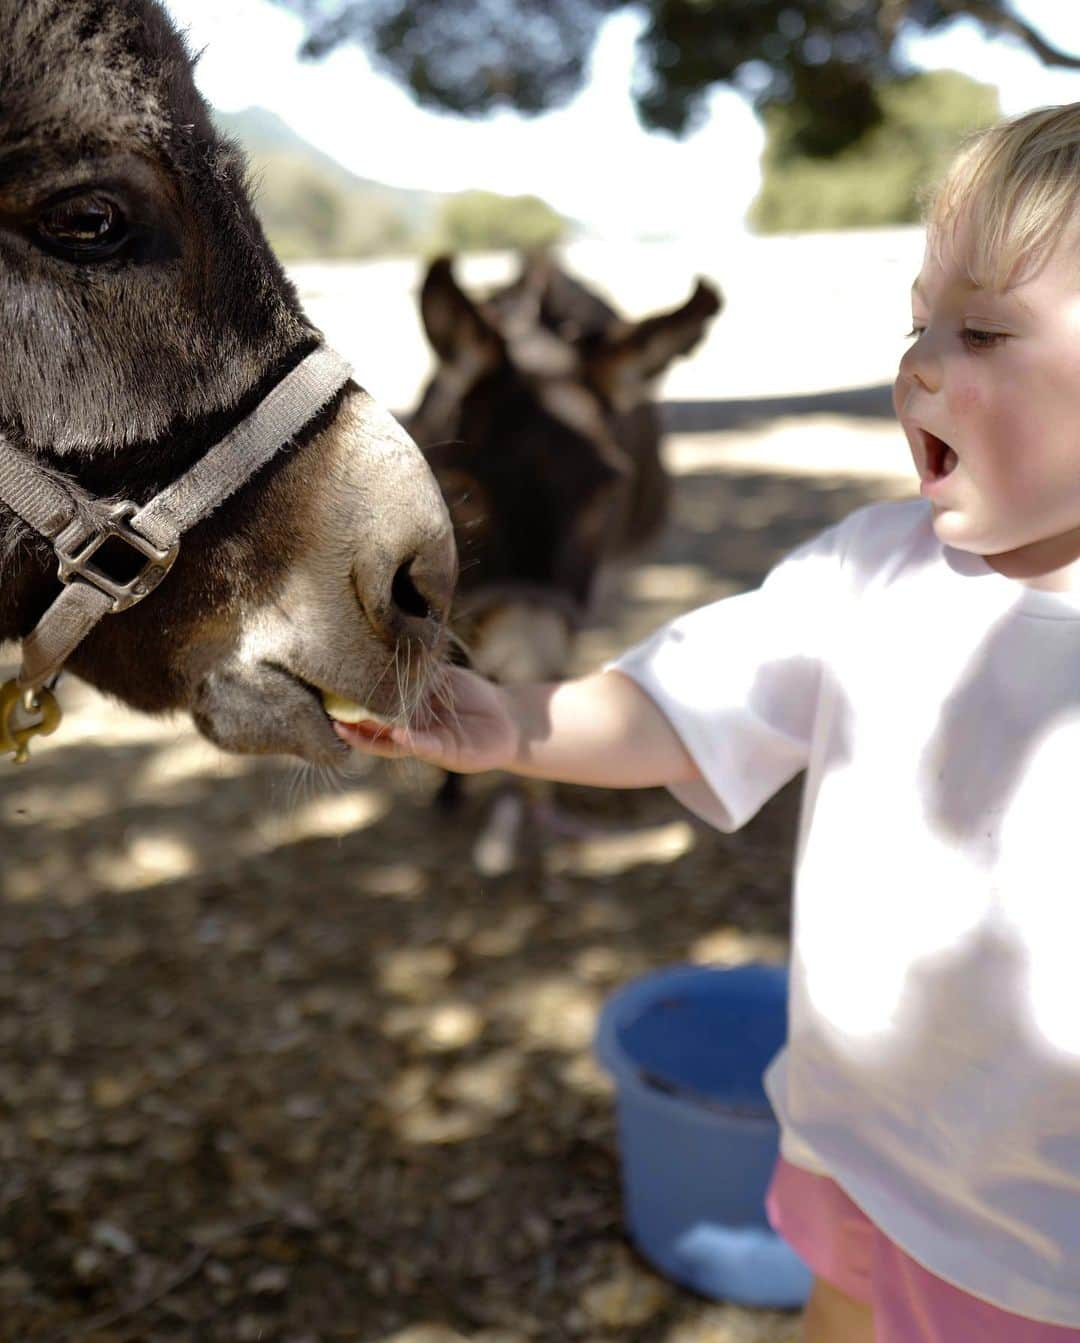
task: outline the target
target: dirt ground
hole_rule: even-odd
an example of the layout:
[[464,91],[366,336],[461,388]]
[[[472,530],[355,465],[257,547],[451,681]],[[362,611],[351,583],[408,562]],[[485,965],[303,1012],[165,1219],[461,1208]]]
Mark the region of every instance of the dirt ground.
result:
[[[666,794],[560,790],[563,807],[599,827],[595,837],[550,846],[542,866],[499,879],[478,878],[469,853],[495,781],[471,780],[464,814],[447,823],[430,806],[439,779],[425,769],[356,762],[344,780],[301,770],[293,763],[222,758],[182,723],[140,720],[71,683],[62,688],[69,720],[24,769],[0,771],[0,1340],[4,1343],[523,1343],[527,1340],[582,1343],[792,1343],[798,1318],[704,1301],[657,1278],[629,1247],[622,1225],[612,1095],[590,1052],[597,1010],[610,990],[643,971],[673,962],[784,956],[797,785],[788,788],[740,833],[725,837],[696,824]],[[662,547],[627,578],[623,604],[583,638],[578,660],[587,667],[685,607],[750,586],[792,545],[865,502],[908,490],[893,474],[814,467],[813,441],[871,442],[885,430],[877,393],[788,406],[669,410],[678,478],[674,520]],[[809,460],[771,467],[752,444],[782,441]]]

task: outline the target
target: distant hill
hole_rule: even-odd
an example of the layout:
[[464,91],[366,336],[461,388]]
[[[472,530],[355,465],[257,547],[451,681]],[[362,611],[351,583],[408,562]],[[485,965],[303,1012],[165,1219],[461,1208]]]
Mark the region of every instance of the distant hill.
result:
[[256,187],[256,206],[273,248],[284,259],[361,257],[383,253],[466,249],[487,246],[525,246],[558,240],[566,233],[567,223],[544,203],[533,197],[504,197],[478,192],[447,194],[397,187],[358,176],[298,134],[274,112],[257,106],[234,113],[214,112],[219,128],[242,144],[251,159]]

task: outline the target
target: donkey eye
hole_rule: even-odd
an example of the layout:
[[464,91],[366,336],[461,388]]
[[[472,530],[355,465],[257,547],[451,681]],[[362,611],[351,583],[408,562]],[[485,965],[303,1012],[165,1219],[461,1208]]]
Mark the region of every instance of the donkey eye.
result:
[[121,208],[107,197],[95,194],[84,194],[68,198],[48,208],[38,217],[36,229],[39,240],[50,250],[72,259],[83,260],[105,259],[115,254],[129,237],[128,223]]

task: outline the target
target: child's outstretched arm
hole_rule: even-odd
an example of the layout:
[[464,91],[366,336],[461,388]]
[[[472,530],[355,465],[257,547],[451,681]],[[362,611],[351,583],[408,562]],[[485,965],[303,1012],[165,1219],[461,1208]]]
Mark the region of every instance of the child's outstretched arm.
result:
[[429,725],[383,728],[374,736],[370,725],[335,725],[339,736],[350,745],[383,758],[413,757],[455,772],[470,773],[498,769],[532,777],[594,786],[631,788],[667,785],[699,777],[696,765],[665,716],[645,692],[621,672],[607,671],[559,683],[500,687],[464,669],[451,668],[442,702],[435,705]]

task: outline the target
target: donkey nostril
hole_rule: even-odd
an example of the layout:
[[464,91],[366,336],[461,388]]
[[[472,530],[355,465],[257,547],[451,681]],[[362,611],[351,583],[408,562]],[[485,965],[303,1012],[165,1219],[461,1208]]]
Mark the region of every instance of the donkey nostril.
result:
[[412,536],[412,544],[401,546],[392,556],[375,556],[367,566],[357,562],[352,577],[361,609],[376,636],[386,644],[395,646],[402,640],[417,640],[426,647],[434,648],[442,638],[456,580],[457,566],[452,531],[448,525],[435,536]]
[[398,567],[392,581],[391,596],[394,606],[400,611],[409,616],[425,619],[432,614],[431,606],[412,578],[411,569],[414,561],[411,559]]

